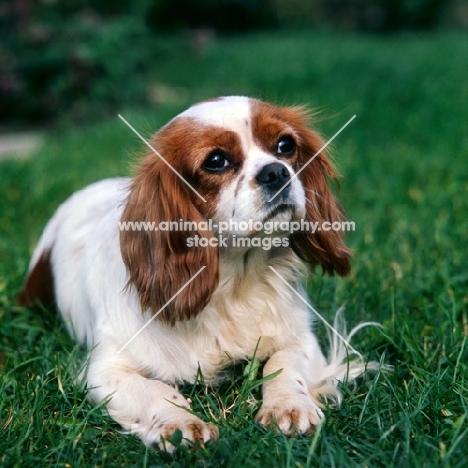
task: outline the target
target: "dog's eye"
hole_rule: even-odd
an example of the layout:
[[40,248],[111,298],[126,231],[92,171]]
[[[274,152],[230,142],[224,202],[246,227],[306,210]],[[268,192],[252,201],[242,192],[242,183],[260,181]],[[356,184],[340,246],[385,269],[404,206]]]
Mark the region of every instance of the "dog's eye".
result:
[[203,164],[203,168],[209,171],[216,172],[221,171],[231,166],[232,164],[231,158],[220,150],[215,150],[209,155]]
[[291,136],[284,136],[278,141],[277,148],[277,153],[280,155],[292,155],[296,149],[296,144],[294,140]]

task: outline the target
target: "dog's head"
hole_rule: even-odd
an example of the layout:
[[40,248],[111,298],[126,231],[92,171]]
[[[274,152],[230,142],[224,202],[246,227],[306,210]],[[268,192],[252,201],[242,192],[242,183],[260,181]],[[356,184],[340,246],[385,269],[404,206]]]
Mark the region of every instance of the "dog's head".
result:
[[[196,104],[172,120],[157,133],[151,143],[154,149],[144,158],[132,183],[129,197],[122,218],[125,222],[167,222],[165,230],[121,231],[121,253],[130,275],[129,284],[136,288],[143,310],[151,309],[154,314],[164,307],[157,317],[169,323],[193,317],[205,307],[218,283],[219,250],[212,231],[203,229],[203,221],[212,220],[214,227],[228,221],[232,234],[238,233],[232,227],[241,222],[283,222],[304,220],[319,223],[340,221],[342,216],[338,204],[329,187],[329,180],[337,177],[330,161],[321,149],[324,143],[317,134],[310,130],[307,111],[298,107],[279,107],[247,97],[225,97]],[[298,231],[290,235],[289,244],[295,253],[312,266],[321,265],[326,273],[344,275],[350,271],[350,251],[343,245],[341,233],[333,230]],[[212,240],[211,245],[196,248],[188,240],[197,237]],[[192,229],[169,230],[169,222],[184,224]],[[286,232],[279,230],[271,235],[284,236]],[[254,231],[242,234],[253,236],[262,234]],[[193,278],[204,265],[204,270]]]

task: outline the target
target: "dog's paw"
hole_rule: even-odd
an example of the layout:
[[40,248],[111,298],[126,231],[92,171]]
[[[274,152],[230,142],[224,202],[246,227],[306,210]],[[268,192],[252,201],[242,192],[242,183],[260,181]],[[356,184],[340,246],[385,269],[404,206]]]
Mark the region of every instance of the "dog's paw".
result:
[[177,448],[174,444],[188,445],[192,443],[202,445],[211,440],[216,440],[218,437],[218,428],[211,423],[207,423],[183,409],[162,411],[154,415],[149,429],[139,434],[146,445],[158,450],[162,450],[171,453]]
[[279,430],[287,435],[308,434],[313,433],[318,425],[323,421],[324,415],[319,406],[307,395],[289,394],[291,395],[278,395],[265,401],[256,416],[256,422],[268,427]]

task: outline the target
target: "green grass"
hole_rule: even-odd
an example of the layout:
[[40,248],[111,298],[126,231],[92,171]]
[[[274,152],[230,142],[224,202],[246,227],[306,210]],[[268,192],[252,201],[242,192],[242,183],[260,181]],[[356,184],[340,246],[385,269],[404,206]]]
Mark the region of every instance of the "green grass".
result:
[[[468,458],[468,315],[468,219],[467,58],[466,36],[454,34],[410,35],[380,37],[297,34],[293,35],[264,35],[218,40],[199,56],[169,53],[155,65],[155,80],[165,85],[185,88],[185,102],[161,105],[146,110],[122,109],[122,114],[147,135],[192,102],[215,95],[246,94],[285,104],[305,104],[322,109],[323,120],[316,126],[329,137],[355,113],[358,118],[335,140],[336,160],[342,174],[340,197],[357,228],[347,239],[355,251],[352,275],[346,279],[324,278],[318,274],[310,279],[310,297],[317,309],[331,321],[337,308],[344,304],[350,326],[365,320],[381,321],[387,330],[364,329],[353,343],[363,354],[394,366],[394,372],[366,376],[353,388],[343,387],[344,401],[340,408],[327,408],[327,421],[314,436],[291,439],[263,429],[251,421],[261,402],[256,380],[243,379],[241,365],[232,379],[215,391],[201,385],[182,389],[201,416],[220,426],[220,441],[200,450],[183,449],[173,457],[146,449],[136,438],[120,434],[117,425],[86,401],[85,393],[73,384],[74,368],[83,355],[51,312],[36,313],[14,304],[33,248],[47,219],[70,193],[97,179],[128,173],[136,155],[143,149],[138,139],[116,118],[82,129],[63,127],[49,134],[46,145],[31,160],[0,162],[0,466],[169,466],[319,467],[464,467]],[[318,323],[317,332],[326,348],[326,332]]]

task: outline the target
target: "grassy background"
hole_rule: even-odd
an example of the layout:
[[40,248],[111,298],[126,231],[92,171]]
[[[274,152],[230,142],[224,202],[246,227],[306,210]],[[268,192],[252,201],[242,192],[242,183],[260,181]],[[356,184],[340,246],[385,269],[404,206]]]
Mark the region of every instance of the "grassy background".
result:
[[[255,35],[214,41],[202,54],[192,55],[176,41],[168,43],[165,59],[155,64],[154,79],[174,92],[178,99],[147,109],[122,109],[121,113],[147,136],[192,102],[217,95],[246,94],[283,104],[305,104],[323,110],[316,128],[329,137],[355,113],[358,117],[335,141],[337,163],[342,174],[340,197],[357,229],[347,240],[355,251],[352,275],[345,279],[311,277],[309,291],[315,307],[331,321],[338,307],[346,304],[346,318],[351,326],[363,320],[381,321],[387,331],[363,330],[353,344],[366,355],[395,366],[395,372],[365,376],[353,390],[344,386],[345,401],[339,409],[327,408],[328,419],[315,436],[290,439],[265,430],[251,422],[261,402],[256,380],[244,380],[241,365],[232,379],[216,391],[199,386],[183,388],[200,414],[220,426],[220,441],[196,452],[183,449],[174,458],[148,450],[134,437],[121,435],[116,425],[86,401],[84,392],[73,387],[73,362],[83,356],[50,311],[39,313],[19,308],[15,302],[34,245],[47,219],[69,194],[94,180],[128,173],[143,146],[118,118],[80,129],[63,126],[49,133],[44,147],[29,161],[0,161],[0,466],[192,466],[295,467],[311,466],[464,467],[468,458],[467,294],[468,172],[466,38],[463,34],[403,35],[383,37],[300,33]],[[317,332],[326,348],[326,331],[317,323]]]

